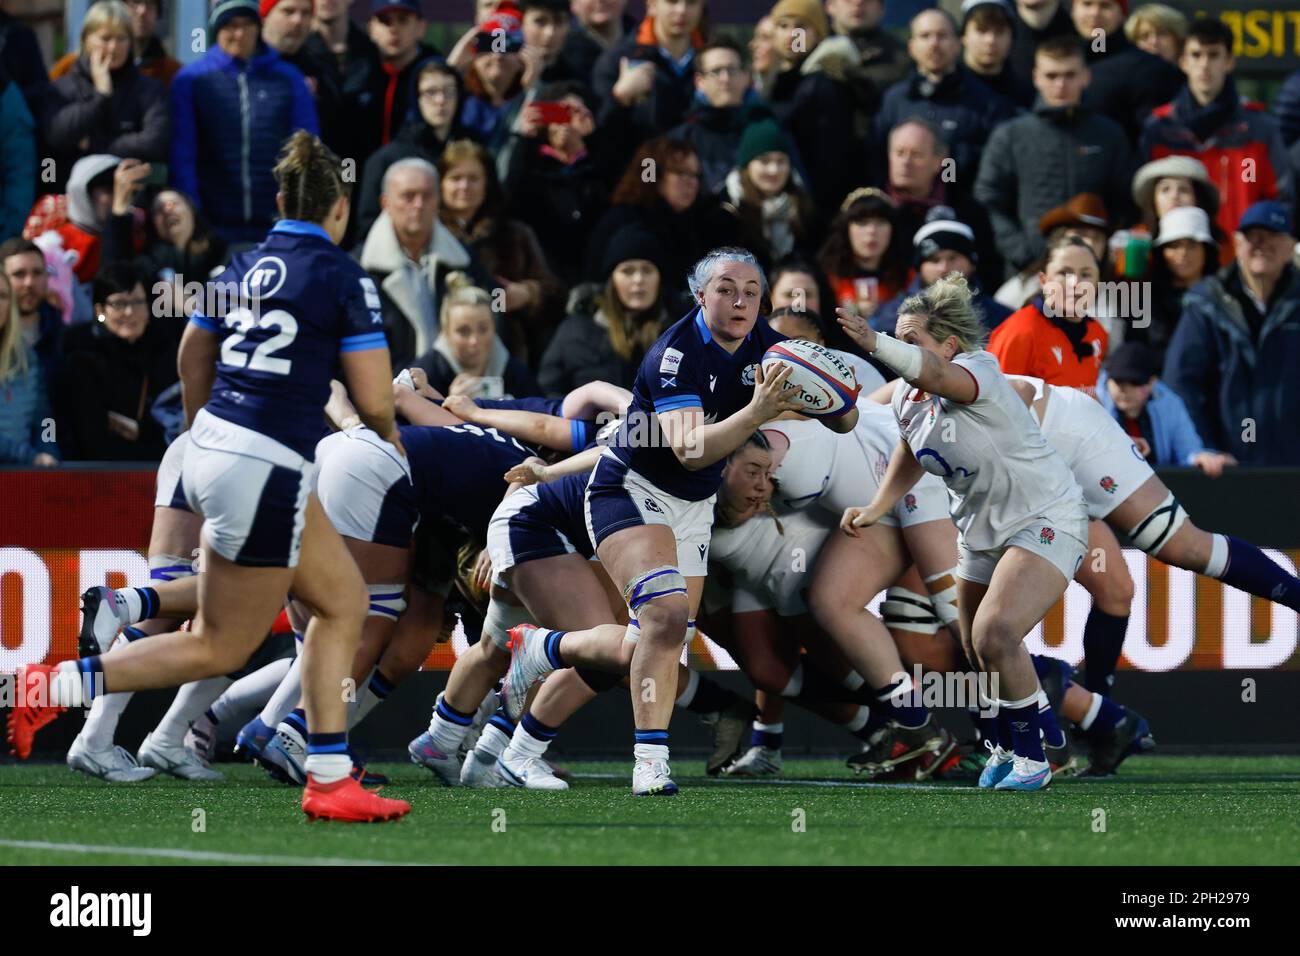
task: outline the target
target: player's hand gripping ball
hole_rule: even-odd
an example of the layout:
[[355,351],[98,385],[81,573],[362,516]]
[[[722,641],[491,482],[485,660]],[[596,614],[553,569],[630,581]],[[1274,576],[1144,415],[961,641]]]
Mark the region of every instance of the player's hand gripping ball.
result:
[[796,397],[802,406],[800,412],[811,417],[834,417],[844,414],[855,405],[861,387],[857,380],[853,368],[828,349],[811,341],[793,339],[782,341],[772,346],[763,356],[762,367],[765,376],[777,371],[780,365],[789,365],[792,370],[784,385],[787,391],[796,390]]

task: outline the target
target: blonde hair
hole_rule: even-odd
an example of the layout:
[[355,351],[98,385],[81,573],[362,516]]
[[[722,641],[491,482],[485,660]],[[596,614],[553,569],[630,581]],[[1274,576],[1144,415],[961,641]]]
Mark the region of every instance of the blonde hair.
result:
[[980,315],[973,303],[973,293],[965,277],[959,272],[953,271],[920,292],[907,298],[899,308],[898,315],[918,315],[925,319],[927,333],[938,342],[944,342],[950,337],[956,337],[960,352],[981,351],[988,337]]
[[118,26],[125,33],[128,39],[134,39],[132,17],[128,8],[122,0],[99,0],[91,6],[84,19],[80,37],[80,46],[84,52],[88,37],[107,26]]
[[1136,42],[1138,31],[1145,25],[1151,25],[1157,30],[1173,34],[1178,40],[1180,47],[1186,39],[1189,29],[1189,20],[1178,10],[1163,3],[1148,3],[1134,9],[1130,14],[1124,25],[1124,32],[1130,42]]
[[324,223],[338,198],[349,194],[350,188],[342,177],[340,160],[319,138],[303,130],[297,130],[286,142],[273,171],[283,200],[283,212],[287,219],[318,223]]
[[491,311],[492,297],[490,293],[475,285],[474,281],[466,272],[455,271],[448,274],[445,281],[446,292],[442,298],[440,313],[440,324],[445,327],[449,320],[451,309],[457,306],[468,306],[483,307]]
[[21,337],[21,325],[17,303],[9,277],[0,268],[0,279],[9,291],[10,297],[7,320],[0,332],[0,382],[5,382],[25,373],[27,369],[27,349]]

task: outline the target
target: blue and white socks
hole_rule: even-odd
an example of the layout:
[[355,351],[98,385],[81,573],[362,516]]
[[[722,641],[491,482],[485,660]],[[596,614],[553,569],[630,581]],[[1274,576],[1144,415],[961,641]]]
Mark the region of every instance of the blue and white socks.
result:
[[[316,783],[327,785],[340,781],[349,776],[353,766],[353,760],[348,750],[347,736],[344,732],[307,735],[307,753],[305,770]],[[285,719],[287,721],[296,716],[296,712]]]

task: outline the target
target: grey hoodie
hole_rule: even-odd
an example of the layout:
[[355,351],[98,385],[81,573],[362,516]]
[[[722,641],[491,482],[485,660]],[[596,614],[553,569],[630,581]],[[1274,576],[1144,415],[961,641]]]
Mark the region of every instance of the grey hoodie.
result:
[[72,168],[66,189],[68,218],[75,225],[87,232],[97,234],[101,232],[107,221],[107,216],[98,219],[94,213],[94,205],[89,195],[89,184],[96,176],[119,165],[121,161],[119,157],[109,154],[95,154],[83,157],[76,162]]

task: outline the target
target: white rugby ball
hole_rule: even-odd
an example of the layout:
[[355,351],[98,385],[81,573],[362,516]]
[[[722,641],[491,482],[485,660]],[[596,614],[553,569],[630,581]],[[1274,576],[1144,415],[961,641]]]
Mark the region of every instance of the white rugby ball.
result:
[[797,398],[802,406],[801,413],[814,417],[828,417],[842,414],[855,404],[860,389],[854,369],[828,348],[807,340],[789,339],[780,342],[768,349],[763,358],[762,365],[764,376],[778,372],[783,364],[793,369],[785,383],[786,391],[797,390]]

